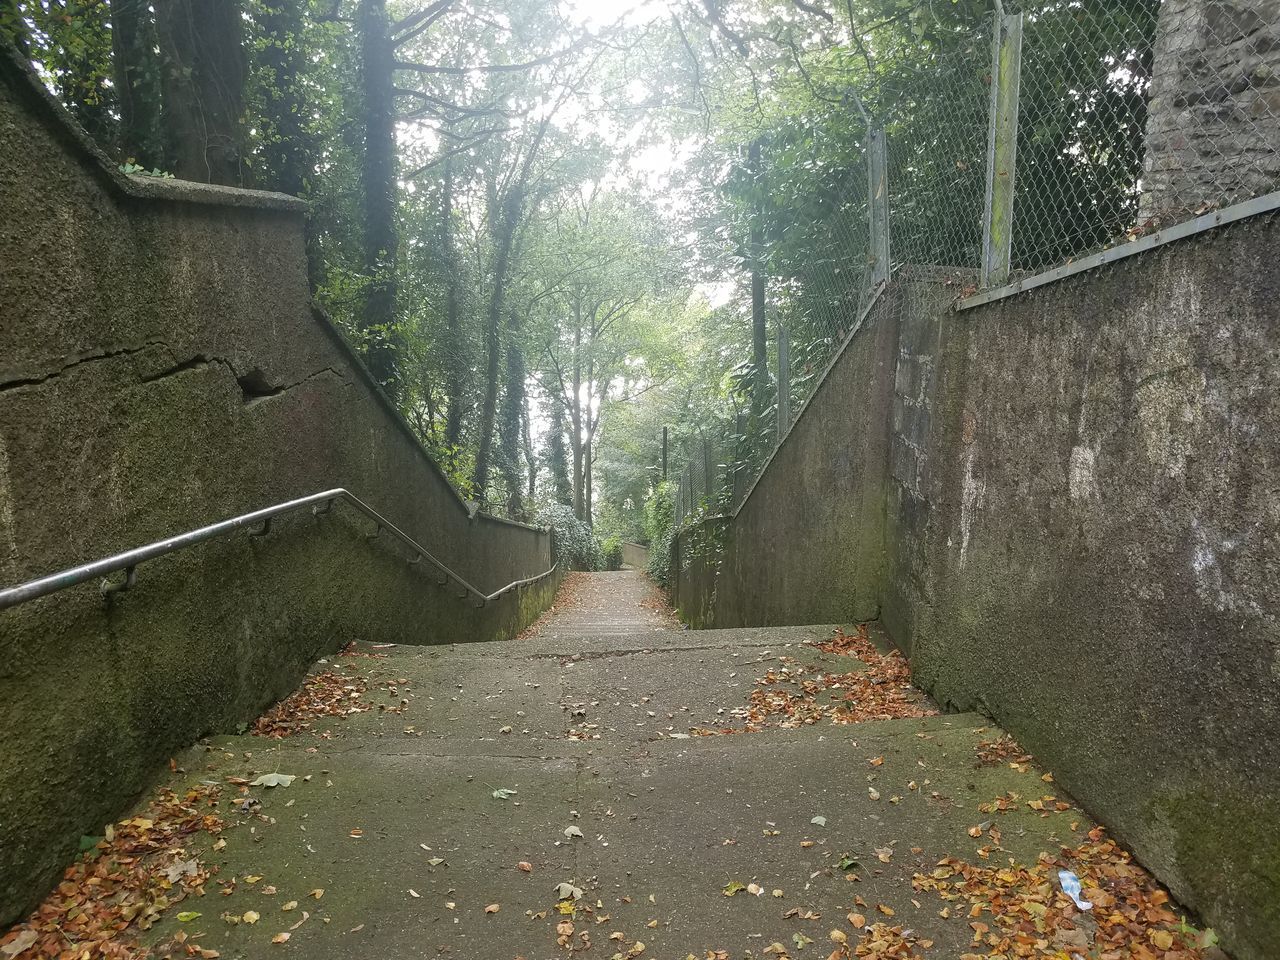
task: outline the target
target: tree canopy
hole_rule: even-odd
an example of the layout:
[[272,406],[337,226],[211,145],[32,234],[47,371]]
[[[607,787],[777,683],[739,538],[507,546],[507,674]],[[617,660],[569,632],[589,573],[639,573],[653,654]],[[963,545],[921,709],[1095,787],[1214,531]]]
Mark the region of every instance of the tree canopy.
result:
[[[354,341],[375,377],[464,495],[514,519],[536,519],[559,505],[606,537],[660,537],[664,426],[670,475],[699,436],[729,437],[722,467],[758,463],[778,425],[777,330],[789,336],[793,410],[865,304],[869,287],[867,150],[874,130],[887,135],[893,233],[899,258],[971,268],[978,254],[990,73],[990,10],[983,0],[650,0],[633,5],[571,0],[17,0],[0,15],[0,26],[85,129],[129,171],[282,191],[308,200],[311,273],[316,300]],[[1118,0],[1090,18],[1100,0],[1039,0],[1022,6],[1042,22],[1061,19],[1084,36],[1070,49],[1039,41],[1027,44],[1043,82],[1026,99],[1020,145],[1029,174],[1054,187],[1036,192],[1035,216],[1077,224],[1056,247],[1029,235],[1013,256],[1030,266],[1053,262],[1135,205],[1144,84],[1151,65],[1135,54],[1158,14],[1158,0]],[[1098,92],[1064,109],[1053,78]],[[1110,187],[1095,176],[1106,163],[1122,173]]]

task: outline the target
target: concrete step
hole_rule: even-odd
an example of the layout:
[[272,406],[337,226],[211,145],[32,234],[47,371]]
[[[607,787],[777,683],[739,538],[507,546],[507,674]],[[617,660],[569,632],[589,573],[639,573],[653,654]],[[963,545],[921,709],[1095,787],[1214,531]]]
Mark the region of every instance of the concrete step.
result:
[[[183,756],[174,785],[276,772],[298,775],[292,787],[249,791],[263,806],[258,815],[234,815],[222,849],[203,852],[222,878],[261,876],[198,910],[205,916],[183,925],[166,918],[151,935],[156,943],[181,930],[226,957],[280,957],[270,938],[301,918],[279,906],[296,899],[313,917],[291,933],[287,948],[319,960],[366,956],[449,956],[480,960],[559,958],[555,884],[568,881],[585,891],[573,919],[577,946],[584,931],[604,958],[645,943],[644,956],[679,958],[724,949],[734,958],[803,933],[822,944],[833,927],[853,934],[845,915],[884,904],[905,924],[938,942],[935,957],[960,956],[972,934],[964,917],[940,918],[943,903],[912,890],[912,878],[949,854],[975,860],[994,840],[968,834],[985,816],[976,806],[1011,790],[1029,798],[1051,791],[1032,767],[978,766],[978,746],[1000,734],[974,713],[695,737],[697,728],[742,725],[734,716],[767,674],[774,692],[821,676],[865,670],[860,660],[814,648],[833,632],[822,626],[693,632],[673,631],[434,648],[361,646],[317,665],[316,672],[335,674],[373,709],[320,720],[293,738],[218,737]],[[1023,806],[1001,816],[999,854],[1030,862],[1092,826],[1079,810],[1043,818]],[[766,894],[723,895],[728,883],[759,884]],[[260,912],[260,923],[231,925],[217,916]]]
[[[974,714],[729,736],[607,744],[542,740],[515,754],[508,739],[437,742],[397,734],[404,717],[381,714],[387,737],[307,737],[275,743],[247,737],[219,739],[181,759],[184,769],[215,780],[273,770],[300,776],[291,788],[251,792],[264,804],[259,817],[234,817],[223,850],[204,854],[220,866],[219,879],[262,877],[209,904],[199,923],[164,921],[152,936],[159,941],[181,929],[221,955],[251,958],[280,956],[270,937],[300,919],[279,905],[297,899],[313,918],[292,933],[289,948],[320,960],[365,956],[463,956],[477,960],[558,957],[555,884],[566,881],[583,889],[574,934],[586,930],[605,957],[643,941],[646,955],[671,958],[725,949],[735,958],[801,933],[823,943],[832,927],[853,933],[844,916],[885,904],[903,924],[937,941],[935,957],[959,957],[972,935],[964,916],[939,917],[944,901],[912,890],[912,879],[951,854],[979,863],[992,838],[969,836],[981,803],[1011,791],[1030,798],[1044,791],[1038,770],[977,766],[977,745],[997,734]],[[1039,852],[1080,837],[1092,824],[1079,810],[1043,818],[1022,807],[1000,816],[1001,847],[996,855],[1031,863]],[[257,925],[229,925],[216,917],[253,909],[264,917]],[[724,897],[729,883],[760,884],[766,894]],[[492,794],[500,788],[516,791],[503,801]],[[846,871],[838,863],[847,856],[859,863]],[[320,901],[306,899],[314,888],[326,891]],[[821,921],[787,915],[794,908]]]

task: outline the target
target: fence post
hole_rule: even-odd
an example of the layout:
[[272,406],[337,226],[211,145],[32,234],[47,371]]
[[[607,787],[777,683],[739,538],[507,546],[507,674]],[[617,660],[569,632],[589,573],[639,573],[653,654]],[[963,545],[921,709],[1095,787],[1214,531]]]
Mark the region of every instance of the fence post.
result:
[[777,384],[777,424],[778,442],[782,443],[790,427],[789,336],[785,327],[779,322],[777,337],[777,361],[778,365]]
[[704,480],[708,509],[710,511],[714,502],[713,477],[713,472],[711,466],[710,446],[704,434],[701,439],[704,471]]
[[887,157],[885,131],[882,127],[868,125],[867,157],[868,175],[868,205],[871,272],[871,282],[873,286],[888,281],[891,269],[890,250],[889,207],[887,187]]
[[984,288],[1002,285],[1008,281],[1011,264],[1011,246],[1015,193],[1016,155],[1023,19],[1022,13],[1005,14],[998,0],[993,28],[991,93],[990,100],[987,163],[987,178],[983,224],[983,251],[980,284]]

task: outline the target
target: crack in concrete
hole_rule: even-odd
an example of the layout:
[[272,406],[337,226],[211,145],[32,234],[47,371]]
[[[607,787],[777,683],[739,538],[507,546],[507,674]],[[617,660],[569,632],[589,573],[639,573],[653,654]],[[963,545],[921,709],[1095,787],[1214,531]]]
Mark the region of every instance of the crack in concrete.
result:
[[332,366],[327,366],[291,383],[258,390],[246,385],[245,380],[240,380],[241,389],[244,394],[244,407],[251,407],[290,391],[324,375],[332,375],[347,384],[347,379],[340,370]]
[[235,377],[236,373],[235,368],[231,361],[224,358],[206,354],[198,354],[188,359],[182,361],[156,373],[140,378],[139,383],[144,384],[150,384],[186,372],[199,369],[216,364],[225,366]]
[[0,392],[31,386],[39,385],[57,378],[78,366],[103,360],[136,354],[157,346],[168,349],[169,345],[165,341],[153,340],[138,346],[111,347],[77,355],[57,369],[41,374],[30,375],[0,382]]

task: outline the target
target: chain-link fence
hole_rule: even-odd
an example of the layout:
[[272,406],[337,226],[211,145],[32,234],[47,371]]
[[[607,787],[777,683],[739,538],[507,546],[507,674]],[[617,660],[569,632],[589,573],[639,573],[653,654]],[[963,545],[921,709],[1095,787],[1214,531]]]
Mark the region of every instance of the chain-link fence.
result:
[[777,191],[773,206],[791,212],[763,233],[766,304],[772,336],[767,407],[726,426],[715,448],[723,458],[709,475],[706,457],[691,456],[682,516],[697,512],[699,499],[720,509],[737,505],[883,284],[901,267],[929,266],[951,272],[956,295],[976,302],[1064,271],[1149,245],[1244,214],[1280,207],[1280,0],[993,0],[993,9],[973,22],[938,23],[924,40],[901,28],[903,17],[890,18],[846,44],[851,80],[841,99],[844,123],[814,128],[812,137],[847,138],[826,154],[842,158],[839,166],[816,167],[802,185],[765,173],[764,189]]

